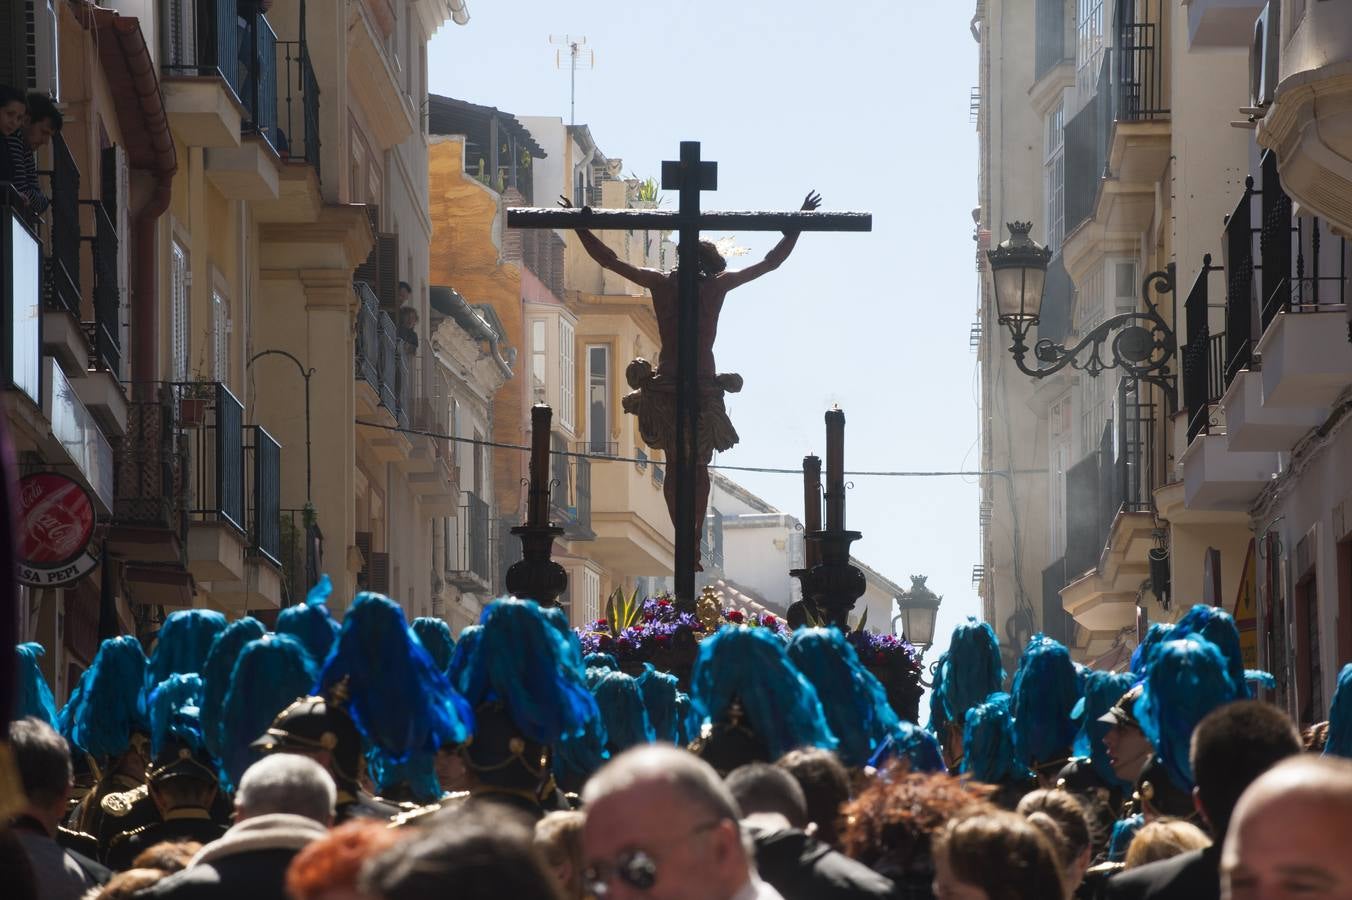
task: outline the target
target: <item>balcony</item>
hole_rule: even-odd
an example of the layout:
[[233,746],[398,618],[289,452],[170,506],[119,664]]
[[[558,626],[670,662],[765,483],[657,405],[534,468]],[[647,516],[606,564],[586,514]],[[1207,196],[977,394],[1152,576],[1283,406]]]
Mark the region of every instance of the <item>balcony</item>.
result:
[[634,453],[640,463],[594,461],[596,465],[606,467],[592,478],[592,529],[597,537],[589,548],[589,556],[614,574],[622,576],[665,576],[671,573],[674,562],[673,532],[661,487],[655,484],[650,470],[655,464],[640,447]]
[[554,432],[551,436],[551,480],[552,484],[551,503],[551,518],[553,523],[563,528],[565,540],[592,540],[595,536],[591,529],[591,460],[578,454],[587,452],[585,443],[575,444],[571,455],[568,441],[560,434]]
[[357,281],[354,286],[358,299],[355,351],[355,376],[359,383],[358,400],[359,412],[373,413],[379,410],[388,415],[392,424],[407,428],[413,405],[413,383],[409,372],[408,345],[398,338],[396,326],[388,313],[380,309],[379,303],[367,282]]
[[248,56],[241,67],[241,29],[236,0],[164,0],[163,26],[165,33],[161,60],[163,93],[172,128],[182,141],[190,145],[211,148],[239,148],[242,132],[252,117],[243,102],[243,95],[254,96],[253,86],[245,90],[241,75],[248,76],[251,65]]
[[1213,335],[1211,325],[1210,276],[1222,268],[1212,265],[1212,258],[1209,254],[1204,257],[1202,266],[1184,303],[1185,327],[1185,344],[1181,350],[1183,399],[1188,414],[1187,439],[1190,444],[1199,434],[1224,433],[1224,415],[1219,403],[1225,391],[1226,335],[1222,329]]
[[247,548],[245,506],[245,451],[242,403],[220,382],[196,382],[172,386],[178,405],[178,439],[185,445],[187,464],[185,490],[188,568],[197,580],[207,582],[235,582],[245,578],[244,556]]
[[281,509],[279,513],[277,530],[279,550],[278,561],[281,568],[281,607],[290,606],[304,601],[309,590],[318,580],[323,558],[323,535],[311,512],[299,509]]
[[166,385],[155,386],[154,399],[133,401],[129,405],[127,434],[114,452],[115,480],[113,519],[108,532],[108,550],[128,562],[125,573],[130,601],[137,604],[177,607],[191,606],[194,592],[193,579],[185,565],[186,520],[184,487],[187,468],[186,443],[179,438],[177,405],[173,390]]
[[48,260],[49,299],[51,308],[64,311],[72,316],[76,323],[80,320],[82,303],[81,288],[81,248],[82,244],[80,202],[80,172],[66,142],[59,133],[52,138],[53,169],[50,174],[51,190],[50,224],[51,228],[50,256]]
[[76,392],[108,435],[120,436],[125,432],[127,419],[127,400],[119,379],[122,364],[121,331],[122,301],[118,276],[119,238],[109,210],[100,201],[82,201],[92,215],[94,225],[93,234],[84,238],[91,251],[93,279],[91,309],[94,317],[81,323],[89,349],[85,369],[74,382]]
[[448,519],[445,531],[444,562],[447,580],[464,592],[482,594],[490,591],[494,581],[492,564],[491,537],[494,524],[488,503],[474,493],[462,492],[458,516]]
[[280,607],[286,592],[283,585],[282,550],[283,515],[280,504],[281,447],[262,426],[249,426],[245,429],[251,436],[251,443],[244,447],[244,463],[247,529],[247,546],[244,563],[244,577],[239,580],[224,580],[211,582],[211,596],[216,606],[240,611]]
[[[1329,220],[1340,233],[1352,232],[1352,80],[1347,76],[1352,55],[1352,19],[1344,3],[1304,2],[1303,15],[1278,22],[1277,10],[1289,18],[1296,4],[1273,1],[1251,58],[1252,77],[1267,96],[1255,98],[1265,105],[1258,123],[1258,143],[1276,152],[1285,189],[1307,212]],[[1265,34],[1269,22],[1273,33]]]

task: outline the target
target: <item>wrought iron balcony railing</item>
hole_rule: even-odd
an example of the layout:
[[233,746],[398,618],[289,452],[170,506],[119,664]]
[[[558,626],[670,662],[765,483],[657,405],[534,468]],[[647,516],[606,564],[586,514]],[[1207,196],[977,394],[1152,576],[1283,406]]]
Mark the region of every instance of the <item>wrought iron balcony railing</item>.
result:
[[51,173],[51,240],[48,266],[51,303],[57,308],[64,309],[78,318],[81,314],[81,278],[80,257],[82,241],[80,217],[80,171],[62,135],[58,133],[52,137],[53,169]]
[[119,240],[110,212],[100,200],[87,203],[92,209],[94,221],[94,234],[86,239],[91,247],[93,267],[93,318],[84,323],[91,350],[91,366],[116,374],[120,371],[121,357],[121,332],[119,318],[121,310],[121,300],[118,276]]
[[304,601],[309,590],[318,581],[323,555],[323,535],[311,511],[300,509],[283,509],[279,511],[278,522],[279,554],[277,559],[282,571],[283,606],[290,606]]
[[1188,411],[1188,442],[1220,423],[1218,405],[1225,388],[1225,332],[1213,334],[1210,324],[1209,280],[1211,274],[1221,268],[1212,265],[1212,257],[1208,253],[1204,257],[1202,267],[1184,303],[1186,345],[1181,350],[1183,401]]
[[249,486],[248,534],[251,549],[277,565],[282,565],[282,511],[280,507],[281,446],[262,426],[255,425],[248,428],[252,435],[252,444],[245,448],[251,460],[248,470]]
[[1164,6],[1163,0],[1118,0],[1116,25],[1117,45],[1113,51],[1116,57],[1116,115],[1118,121],[1133,122],[1167,119],[1170,113],[1164,82],[1167,59],[1163,46],[1166,17],[1173,13]]
[[277,141],[273,144],[284,159],[303,160],[313,167],[318,175],[320,170],[319,88],[306,41],[276,41],[277,71],[281,81],[277,129]]
[[190,522],[226,524],[243,534],[246,530],[243,405],[222,382],[195,382],[172,386],[178,398],[179,420],[179,436],[187,443],[190,465],[188,483],[187,513]]

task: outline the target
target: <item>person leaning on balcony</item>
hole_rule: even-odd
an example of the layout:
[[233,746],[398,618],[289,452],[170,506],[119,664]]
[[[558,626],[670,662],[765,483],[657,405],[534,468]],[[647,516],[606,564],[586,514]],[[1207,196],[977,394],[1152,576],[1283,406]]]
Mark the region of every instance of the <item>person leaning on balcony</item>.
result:
[[403,343],[403,351],[411,356],[417,351],[419,343],[417,328],[419,321],[419,315],[417,309],[412,304],[412,293],[410,285],[406,282],[400,281],[398,287],[399,308],[397,314],[397,336]]
[[5,152],[0,152],[0,183],[13,183],[18,170],[15,166],[16,159],[9,151],[9,136],[21,131],[27,110],[26,98],[23,92],[8,85],[0,84],[0,141]]
[[30,93],[26,99],[26,113],[21,127],[4,137],[6,155],[12,171],[10,180],[31,215],[40,215],[50,204],[49,198],[42,192],[38,180],[34,153],[51,139],[52,135],[61,131],[63,116],[50,97],[39,93]]

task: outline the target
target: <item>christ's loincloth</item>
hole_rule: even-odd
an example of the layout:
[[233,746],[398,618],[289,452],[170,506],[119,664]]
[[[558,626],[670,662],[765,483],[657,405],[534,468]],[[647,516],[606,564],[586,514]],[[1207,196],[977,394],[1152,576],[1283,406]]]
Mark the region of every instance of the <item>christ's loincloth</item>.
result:
[[[638,416],[640,436],[647,446],[664,451],[669,460],[674,459],[676,448],[676,381],[656,374],[650,362],[640,358],[632,361],[626,369],[626,378],[633,391],[624,397],[622,403],[624,411]],[[698,442],[699,458],[706,464],[711,461],[714,452],[728,450],[739,442],[739,438],[724,405],[724,392],[740,392],[743,382],[741,376],[733,373],[717,374],[712,381],[699,386],[698,403]]]

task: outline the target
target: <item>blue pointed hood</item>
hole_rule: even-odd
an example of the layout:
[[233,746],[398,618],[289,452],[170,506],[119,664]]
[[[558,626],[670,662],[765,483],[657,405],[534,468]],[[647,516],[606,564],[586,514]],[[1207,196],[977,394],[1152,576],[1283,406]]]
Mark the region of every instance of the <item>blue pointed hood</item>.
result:
[[616,671],[620,670],[619,663],[613,655],[599,652],[588,653],[584,657],[584,665],[586,669],[597,668],[601,668]]
[[1072,747],[1079,725],[1072,715],[1080,698],[1078,674],[1066,646],[1040,633],[1033,636],[1025,649],[1015,676],[1011,696],[1011,713],[1014,719],[1016,749],[1021,762],[1032,769],[1065,757]]
[[293,636],[303,645],[317,667],[323,667],[337,637],[339,626],[330,613],[327,602],[332,590],[332,585],[328,575],[324,574],[308,592],[305,602],[288,607],[278,614],[275,630],[279,633]]
[[998,692],[990,695],[986,701],[970,709],[966,715],[964,726],[964,754],[961,771],[976,780],[990,784],[999,784],[1025,777],[1028,773],[1028,766],[1021,761],[1018,754],[1016,734],[1011,711],[1011,698],[1009,694]]
[[839,741],[838,754],[847,766],[864,766],[895,728],[900,719],[888,703],[886,690],[878,679],[861,664],[854,648],[836,627],[798,628],[788,646],[788,655],[791,661],[815,687],[830,729]]
[[35,717],[55,728],[57,724],[57,712],[53,694],[39,666],[38,660],[45,654],[45,650],[39,642],[20,643],[15,647],[17,672],[16,697],[13,716],[15,720],[27,717]]
[[909,764],[911,772],[932,773],[947,773],[947,768],[943,760],[941,748],[933,734],[906,720],[899,720],[867,764],[872,767],[881,770],[891,759],[904,758]]
[[439,669],[408,626],[402,609],[386,596],[363,591],[347,611],[338,640],[320,674],[319,689],[326,696],[344,682],[347,695],[347,710],[364,738],[388,755],[391,763],[401,763],[415,750],[434,753],[442,747],[462,744],[473,731],[473,714],[468,704]]
[[540,744],[553,745],[563,738],[583,735],[589,721],[600,714],[580,666],[580,652],[576,654],[578,664],[574,664],[574,648],[544,615],[535,601],[504,598],[491,603],[480,617],[481,630],[472,639],[467,628],[457,648],[456,660],[467,643],[472,643],[459,676],[467,699],[474,708],[492,700],[501,700],[520,733]]
[[1208,640],[1194,633],[1182,639],[1164,641],[1156,648],[1141,697],[1136,703],[1135,714],[1145,735],[1151,742],[1174,783],[1189,792],[1195,785],[1189,757],[1191,735],[1200,720],[1212,711],[1226,704],[1245,697],[1244,688],[1232,681],[1227,662],[1218,648]]
[[625,673],[606,670],[592,690],[606,728],[609,748],[614,752],[621,752],[639,744],[650,743],[655,739],[637,680]]
[[264,636],[266,630],[261,622],[254,618],[246,616],[228,625],[214,640],[209,650],[203,674],[203,694],[200,717],[206,747],[213,757],[219,758],[222,751],[222,711],[233,673],[240,653],[245,645]]
[[455,645],[449,625],[438,617],[418,617],[413,620],[411,627],[420,642],[430,655],[438,671],[446,673],[449,668]]
[[205,746],[200,716],[204,687],[201,676],[194,674],[173,674],[151,690],[148,700],[152,757],[158,757],[171,743],[181,745],[195,753],[204,752]]
[[118,757],[127,750],[134,732],[148,733],[145,699],[147,660],[137,639],[128,635],[103,640],[93,662],[82,677],[79,686],[60,715],[64,736],[73,744],[99,759]]
[[990,624],[970,616],[954,628],[943,667],[942,695],[948,719],[953,721],[964,722],[967,710],[976,704],[984,702],[986,697],[1003,689],[1005,674],[1001,659],[999,640]]
[[943,730],[950,721],[944,700],[944,670],[948,656],[946,652],[941,654],[934,669],[934,681],[929,693],[929,714],[925,729],[939,737]]
[[1175,628],[1174,624],[1157,622],[1150,625],[1144,638],[1132,653],[1130,664],[1130,672],[1136,676],[1138,681],[1143,680],[1155,649],[1161,642],[1168,639]]
[[262,757],[250,744],[265,733],[278,714],[296,700],[312,693],[317,675],[313,661],[301,643],[290,635],[270,634],[246,644],[240,651],[222,707],[220,728],[221,752],[218,759],[223,787],[231,791],[247,768]]
[[1352,662],[1343,667],[1338,676],[1334,695],[1330,707],[1327,739],[1323,754],[1348,758],[1352,758]]
[[[1180,638],[1188,634],[1197,634],[1214,644],[1226,661],[1228,673],[1233,683],[1241,687],[1246,697],[1252,698],[1256,694],[1249,686],[1248,674],[1245,669],[1238,628],[1232,615],[1221,607],[1196,604],[1180,619],[1170,637]],[[1255,682],[1261,683],[1267,674],[1254,669]]]
[[227,623],[224,615],[218,611],[205,609],[185,609],[169,613],[158,632],[149,663],[147,675],[147,691],[174,674],[202,673],[211,645],[217,635],[225,629]]
[[692,675],[691,700],[699,720],[717,722],[723,719],[735,700],[740,700],[747,724],[765,745],[772,760],[791,750],[810,746],[833,750],[839,745],[828,724],[816,689],[789,660],[783,640],[765,628],[729,625],[702,641]]
[[423,751],[413,751],[403,763],[392,762],[387,754],[373,746],[366,754],[367,767],[378,794],[386,795],[397,786],[406,786],[411,792],[413,803],[430,804],[441,798],[443,792],[435,770],[435,754]]
[[675,675],[658,670],[649,663],[645,663],[643,674],[638,677],[637,681],[653,731],[655,740],[675,744],[679,741],[680,726],[677,699],[679,692],[679,682]]

